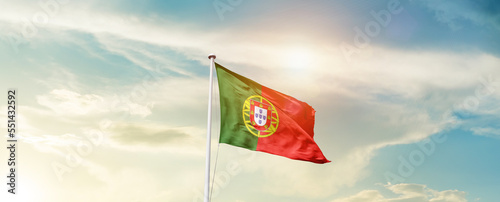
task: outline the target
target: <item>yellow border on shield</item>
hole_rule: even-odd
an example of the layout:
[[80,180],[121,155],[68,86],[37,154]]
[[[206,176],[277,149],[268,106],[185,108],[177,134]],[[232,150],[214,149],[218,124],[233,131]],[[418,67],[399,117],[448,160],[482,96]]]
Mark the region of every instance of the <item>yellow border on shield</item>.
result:
[[[242,109],[243,118],[245,125],[250,132],[254,135],[258,137],[267,137],[275,133],[278,127],[279,121],[279,117],[276,109],[272,103],[270,101],[263,97],[259,95],[254,95],[249,97],[245,100],[245,101],[243,105],[243,111]],[[275,117],[271,116],[271,119],[272,118],[270,127],[265,131],[260,131],[254,128],[251,123],[250,118],[250,100],[253,100],[253,98],[257,98],[256,102],[257,101],[261,102],[264,100],[271,105],[271,112],[277,116]],[[261,135],[262,132],[268,134],[265,134]]]

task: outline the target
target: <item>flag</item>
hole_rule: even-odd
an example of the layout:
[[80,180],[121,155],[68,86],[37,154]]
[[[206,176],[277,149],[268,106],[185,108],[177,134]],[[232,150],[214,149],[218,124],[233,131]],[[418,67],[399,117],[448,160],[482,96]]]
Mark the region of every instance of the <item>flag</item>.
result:
[[220,137],[219,143],[223,143],[252,150],[264,152],[286,157],[291,159],[307,161],[318,163],[327,163],[329,162],[313,139],[314,135],[315,110],[309,105],[292,97],[266,87],[252,80],[235,73],[217,63],[215,63],[219,87],[220,97],[221,122]]

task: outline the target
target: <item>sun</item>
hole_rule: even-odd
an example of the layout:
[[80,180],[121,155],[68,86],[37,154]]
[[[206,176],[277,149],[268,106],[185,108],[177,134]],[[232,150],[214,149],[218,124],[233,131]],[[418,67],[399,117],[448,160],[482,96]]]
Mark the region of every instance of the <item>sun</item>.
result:
[[312,62],[312,58],[311,51],[305,48],[304,48],[294,47],[296,48],[291,48],[285,51],[285,60],[286,68],[295,69],[295,70],[306,69],[309,67]]

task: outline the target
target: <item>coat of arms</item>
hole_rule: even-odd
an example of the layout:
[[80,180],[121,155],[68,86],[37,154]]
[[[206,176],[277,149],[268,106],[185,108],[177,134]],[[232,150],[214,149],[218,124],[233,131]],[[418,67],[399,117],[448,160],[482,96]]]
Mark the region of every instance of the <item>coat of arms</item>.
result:
[[245,101],[243,109],[243,117],[246,126],[249,131],[254,135],[260,137],[266,137],[272,135],[277,129],[279,120],[277,112],[274,106],[266,99],[261,96],[255,95],[251,96]]

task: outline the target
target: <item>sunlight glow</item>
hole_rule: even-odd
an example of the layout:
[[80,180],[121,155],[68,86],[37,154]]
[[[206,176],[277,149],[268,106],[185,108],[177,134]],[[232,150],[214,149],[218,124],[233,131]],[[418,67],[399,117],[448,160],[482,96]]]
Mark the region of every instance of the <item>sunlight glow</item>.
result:
[[298,70],[302,69],[306,69],[311,66],[310,65],[312,61],[312,56],[311,52],[307,49],[303,48],[293,48],[286,51],[284,52],[286,53],[284,58],[285,62],[285,68],[295,69]]

